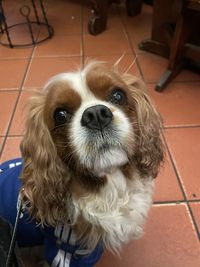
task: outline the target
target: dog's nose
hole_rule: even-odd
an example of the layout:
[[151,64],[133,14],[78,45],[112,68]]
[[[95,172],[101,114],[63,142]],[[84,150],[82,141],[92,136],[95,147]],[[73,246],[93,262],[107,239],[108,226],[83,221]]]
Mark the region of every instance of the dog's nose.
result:
[[109,125],[112,119],[113,115],[110,109],[107,107],[103,105],[96,105],[86,109],[83,113],[81,121],[82,126],[86,126],[86,127],[91,129],[102,130],[108,125]]

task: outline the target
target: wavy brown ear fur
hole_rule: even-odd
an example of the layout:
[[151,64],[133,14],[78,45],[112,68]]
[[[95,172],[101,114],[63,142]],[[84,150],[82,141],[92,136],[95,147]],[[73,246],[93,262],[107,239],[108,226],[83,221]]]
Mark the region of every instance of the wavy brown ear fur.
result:
[[148,95],[145,91],[145,86],[142,81],[133,76],[128,74],[124,74],[123,77],[124,80],[131,90],[132,94],[132,98],[136,109],[137,123],[134,122],[134,126],[136,129],[136,142],[137,146],[134,155],[134,161],[140,171],[143,175],[152,176],[154,179],[157,175],[159,167],[164,157],[164,146],[161,137],[162,120],[159,114],[156,110],[151,100]]
[[23,187],[22,194],[24,199],[28,201],[28,206],[31,216],[37,219],[42,224],[46,223],[51,225],[55,225],[60,220],[65,218],[67,213],[61,214],[64,210],[66,211],[65,207],[61,207],[64,198],[66,199],[65,193],[68,180],[67,177],[63,178],[66,174],[66,170],[57,154],[56,148],[54,144],[47,126],[44,120],[44,113],[45,94],[42,92],[37,92],[30,100],[28,107],[28,114],[25,129],[25,134],[21,144],[21,151],[24,162],[23,170],[21,176]]

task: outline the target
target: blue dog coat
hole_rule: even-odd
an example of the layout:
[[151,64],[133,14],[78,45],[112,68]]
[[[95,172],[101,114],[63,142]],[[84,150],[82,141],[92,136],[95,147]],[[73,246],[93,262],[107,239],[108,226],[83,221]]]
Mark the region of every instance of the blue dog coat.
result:
[[[82,248],[77,244],[75,235],[71,228],[68,224],[64,225],[59,225],[54,228],[49,226],[38,226],[36,221],[30,218],[29,214],[25,211],[22,215],[19,220],[17,231],[17,242],[20,247],[31,246],[35,246],[44,244],[45,248],[45,257],[47,262],[53,267],[92,267],[100,258],[103,252],[102,244],[100,244],[91,252]],[[11,160],[0,165],[0,216],[4,218],[13,225],[14,225],[17,212],[17,207],[19,192],[21,186],[20,175],[23,165],[22,158]]]

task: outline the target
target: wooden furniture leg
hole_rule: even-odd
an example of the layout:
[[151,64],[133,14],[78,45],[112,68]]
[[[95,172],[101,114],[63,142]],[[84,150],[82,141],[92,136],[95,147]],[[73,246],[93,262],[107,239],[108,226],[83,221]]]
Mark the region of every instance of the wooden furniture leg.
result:
[[96,35],[102,32],[106,29],[108,13],[108,0],[92,0],[92,13],[88,23],[88,30],[90,34],[95,35]]
[[139,44],[139,48],[146,51],[151,52],[164,57],[168,58],[170,53],[171,38],[170,25],[176,22],[178,14],[180,14],[182,5],[182,0],[169,0],[165,1],[159,0],[154,0],[153,11],[153,19],[152,28],[151,39],[144,40]]
[[155,90],[161,92],[168,83],[181,71],[184,66],[185,61],[183,56],[185,43],[186,43],[190,32],[190,27],[192,26],[190,22],[192,16],[189,16],[190,12],[191,11],[186,11],[180,14],[176,26],[173,41],[172,39],[171,49],[167,71],[163,74],[156,86]]
[[[90,34],[95,35],[96,35],[102,32],[106,29],[108,14],[108,9],[110,4],[115,3],[119,3],[122,1],[120,0],[91,0],[92,4],[92,14],[89,20],[88,25],[88,30]],[[127,14],[130,16],[135,16],[141,13],[142,5],[143,0],[126,0],[126,4]]]

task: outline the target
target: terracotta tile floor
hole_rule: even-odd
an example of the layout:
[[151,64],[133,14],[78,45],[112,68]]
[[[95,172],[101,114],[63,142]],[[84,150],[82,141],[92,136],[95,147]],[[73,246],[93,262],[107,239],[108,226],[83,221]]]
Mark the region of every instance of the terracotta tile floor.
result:
[[[152,8],[144,5],[141,15],[133,18],[127,17],[124,6],[112,5],[109,12],[108,29],[99,36],[90,36],[87,31],[87,25],[90,5],[81,0],[55,1],[45,1],[48,18],[55,31],[53,39],[34,47],[23,49],[10,49],[0,46],[0,145],[1,161],[20,156],[19,146],[23,131],[24,106],[33,88],[41,88],[48,78],[60,72],[72,70],[83,64],[89,59],[107,60],[111,65],[124,53],[124,57],[119,67],[122,71],[126,70],[137,55],[137,60],[130,70],[131,73],[143,78],[156,105],[163,117],[164,123],[164,138],[167,150],[165,164],[161,170],[156,181],[154,204],[146,224],[144,237],[125,246],[120,257],[114,256],[107,252],[96,266],[107,267],[113,266],[120,267],[200,267],[200,247],[198,242],[200,227],[200,118],[200,76],[185,70],[169,85],[163,93],[154,92],[154,85],[167,66],[167,60],[139,50],[137,46],[138,42],[150,36],[152,17]],[[18,18],[14,5],[9,11],[9,21],[14,21]],[[24,38],[23,33],[19,33],[19,38]],[[40,35],[44,34],[41,30]]]

